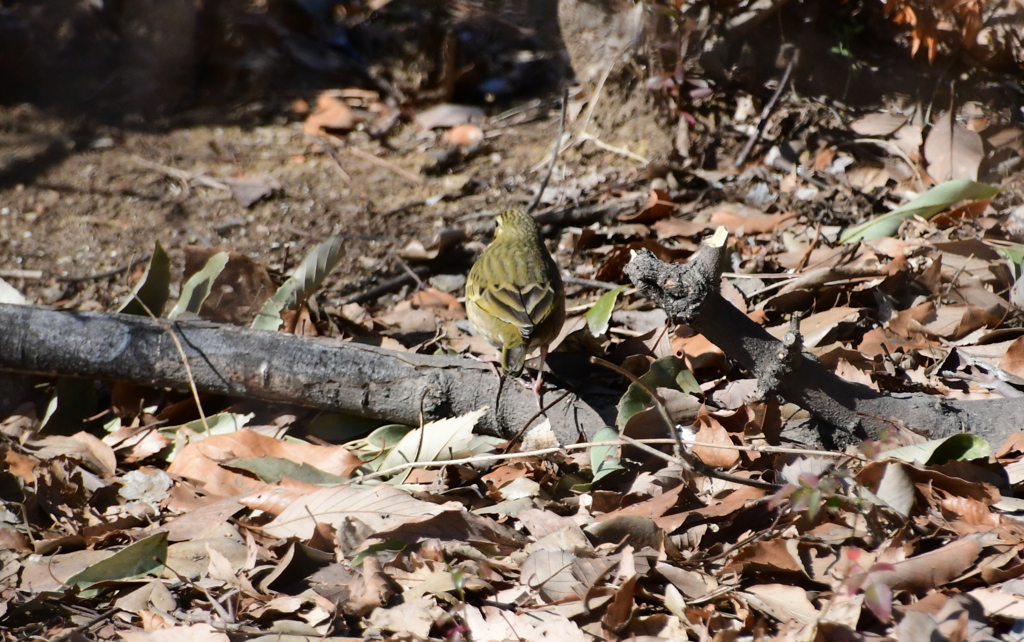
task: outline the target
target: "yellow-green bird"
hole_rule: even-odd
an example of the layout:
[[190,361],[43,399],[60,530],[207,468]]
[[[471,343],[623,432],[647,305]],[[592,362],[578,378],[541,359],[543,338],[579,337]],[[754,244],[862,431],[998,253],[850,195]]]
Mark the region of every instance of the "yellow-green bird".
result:
[[559,334],[565,318],[565,295],[558,267],[541,239],[538,225],[531,215],[521,211],[511,210],[498,215],[495,239],[480,256],[471,269],[466,282],[466,304],[467,316],[478,334],[482,335],[499,351],[502,371],[517,377],[522,371],[527,357],[535,348],[541,349],[541,367],[534,389],[539,393],[548,346]]

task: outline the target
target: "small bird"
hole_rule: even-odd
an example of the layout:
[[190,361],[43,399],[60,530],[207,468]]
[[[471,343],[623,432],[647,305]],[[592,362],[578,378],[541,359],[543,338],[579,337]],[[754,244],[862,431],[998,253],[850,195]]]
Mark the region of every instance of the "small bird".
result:
[[478,334],[482,335],[499,351],[502,373],[517,376],[521,374],[528,354],[538,347],[541,352],[541,366],[534,388],[540,403],[540,391],[548,345],[558,336],[565,318],[565,294],[558,267],[541,239],[537,223],[529,214],[515,209],[498,215],[495,238],[472,266],[466,282],[466,306],[467,316]]

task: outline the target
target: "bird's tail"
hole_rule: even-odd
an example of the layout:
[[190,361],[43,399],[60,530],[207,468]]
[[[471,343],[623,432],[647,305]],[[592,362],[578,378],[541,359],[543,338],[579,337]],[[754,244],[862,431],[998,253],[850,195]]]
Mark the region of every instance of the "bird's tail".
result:
[[509,346],[504,346],[502,353],[502,361],[501,365],[504,373],[517,377],[521,374],[525,365],[527,354],[526,345],[523,343],[519,343]]

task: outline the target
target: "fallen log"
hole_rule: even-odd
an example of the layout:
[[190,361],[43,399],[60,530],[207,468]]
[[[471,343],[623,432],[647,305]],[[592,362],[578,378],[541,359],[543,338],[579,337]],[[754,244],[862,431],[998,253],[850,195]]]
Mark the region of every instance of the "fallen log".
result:
[[[373,346],[328,339],[312,339],[281,333],[251,330],[203,321],[168,322],[130,315],[60,310],[42,307],[0,304],[0,370],[55,376],[65,376],[126,382],[181,391],[189,390],[189,376],[168,330],[175,332],[186,355],[198,391],[299,405],[418,426],[421,410],[425,421],[457,416],[489,405],[490,409],[478,423],[480,431],[506,437],[516,434],[529,422],[538,424],[536,398],[531,388],[514,379],[506,382],[497,400],[499,380],[486,365],[467,359],[398,352]],[[545,412],[560,443],[574,442],[582,435],[591,435],[606,423],[592,406],[571,393]],[[544,399],[549,404],[566,391],[549,386]]]
[[663,307],[672,322],[688,324],[756,377],[762,394],[778,396],[807,410],[824,423],[819,428],[821,443],[831,449],[840,449],[868,438],[878,439],[882,430],[898,426],[938,439],[967,431],[980,436],[997,446],[1021,428],[1020,418],[1024,416],[1024,398],[965,401],[938,397],[920,393],[882,393],[863,385],[840,378],[802,350],[799,336],[794,332],[788,333],[785,341],[780,341],[723,298],[718,290],[721,279],[721,259],[725,249],[724,236],[717,234],[702,245],[699,253],[686,264],[665,264],[645,249],[637,253],[624,270],[641,295]]

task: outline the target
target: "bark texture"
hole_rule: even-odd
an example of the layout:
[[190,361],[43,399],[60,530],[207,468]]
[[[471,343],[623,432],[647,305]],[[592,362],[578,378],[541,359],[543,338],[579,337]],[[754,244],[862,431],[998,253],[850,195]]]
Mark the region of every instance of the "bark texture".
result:
[[[477,426],[486,432],[507,437],[517,433],[537,412],[533,389],[516,380],[507,380],[496,405],[499,379],[485,365],[466,359],[402,353],[366,345],[244,329],[206,322],[161,322],[166,328],[151,319],[129,315],[54,310],[49,308],[0,304],[0,369],[24,373],[115,380],[188,391],[188,375],[167,328],[172,329],[182,344],[199,391],[308,406],[392,422],[418,425],[421,408],[426,421],[463,414],[489,405],[490,409]],[[560,443],[575,442],[580,435],[591,435],[606,423],[588,403],[571,394],[546,412]],[[545,403],[558,398],[565,391],[547,389]]]
[[663,263],[647,250],[640,250],[624,270],[642,295],[662,306],[673,321],[690,325],[756,377],[763,394],[776,394],[814,414],[829,427],[820,432],[821,443],[827,447],[840,449],[869,437],[877,439],[881,431],[894,425],[939,438],[963,432],[977,434],[997,446],[1020,428],[1020,418],[1024,416],[1024,398],[970,401],[939,398],[924,394],[886,394],[836,376],[810,355],[801,351],[799,337],[792,332],[784,341],[779,341],[722,297],[718,287],[721,277],[720,262],[724,248],[705,244],[694,258],[685,265]]

